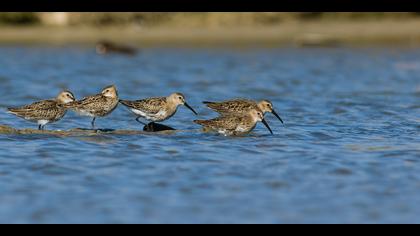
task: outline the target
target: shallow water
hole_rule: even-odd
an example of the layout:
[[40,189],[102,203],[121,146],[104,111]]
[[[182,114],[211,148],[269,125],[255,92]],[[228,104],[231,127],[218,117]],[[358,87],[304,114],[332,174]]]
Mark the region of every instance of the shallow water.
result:
[[[186,108],[181,107],[176,115],[163,123],[185,131],[172,134],[122,135],[103,135],[80,137],[62,137],[43,135],[0,135],[0,222],[5,223],[324,223],[420,223],[420,49],[406,48],[282,48],[238,50],[230,49],[179,49],[175,48],[145,49],[136,57],[127,57],[119,55],[97,56],[91,48],[73,46],[63,47],[0,47],[0,93],[3,99],[0,103],[0,123],[17,128],[36,128],[36,126],[4,112],[6,107],[27,104],[36,100],[54,97],[63,87],[72,90],[78,98],[99,92],[102,87],[115,83],[123,100],[165,95],[176,91],[183,92],[189,103],[201,114],[197,118]],[[202,133],[192,120],[198,118],[211,118],[217,116],[199,103],[204,100],[221,100],[233,97],[246,97],[256,99],[270,98],[285,122],[283,126],[272,114],[267,114],[267,119],[276,134],[270,135],[263,125],[259,124],[253,133],[246,137],[226,137]],[[124,107],[120,107],[108,117],[96,120],[98,128],[137,130],[142,129]],[[89,128],[90,120],[70,112],[63,120],[46,128],[56,130],[66,130],[74,128]]]

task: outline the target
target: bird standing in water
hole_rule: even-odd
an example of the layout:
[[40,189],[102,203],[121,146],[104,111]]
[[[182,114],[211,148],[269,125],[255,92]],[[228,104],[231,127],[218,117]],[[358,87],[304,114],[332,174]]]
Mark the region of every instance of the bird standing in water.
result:
[[268,112],[272,113],[274,115],[283,123],[284,123],[280,116],[277,114],[273,107],[273,103],[267,100],[263,100],[257,103],[257,102],[251,100],[245,99],[233,99],[235,100],[230,100],[219,102],[211,102],[207,101],[203,102],[205,104],[211,109],[223,115],[223,114],[234,113],[245,113],[249,111],[251,109],[257,109],[261,110],[264,114]]
[[108,115],[113,111],[114,111],[118,104],[119,99],[118,94],[116,87],[113,85],[107,87],[103,89],[101,93],[96,95],[86,97],[79,101],[71,102],[73,103],[66,104],[66,107],[71,109],[80,115],[84,116],[93,117],[91,124],[93,129],[95,129],[95,121],[97,117],[104,117]]
[[270,132],[272,134],[273,134],[272,130],[264,119],[263,113],[258,109],[252,109],[245,113],[230,113],[214,119],[208,120],[194,120],[195,123],[203,126],[204,131],[209,132],[214,131],[221,134],[226,135],[241,135],[246,134],[252,131],[256,126],[257,122],[262,122]]
[[17,108],[8,108],[8,112],[26,120],[33,122],[35,122],[39,125],[38,128],[39,130],[43,130],[46,124],[56,122],[60,120],[66,115],[67,109],[64,105],[75,101],[74,95],[69,91],[62,91],[55,99],[51,100],[45,100],[33,103],[32,104]]
[[166,120],[172,117],[176,113],[178,106],[183,105],[190,109],[196,116],[197,112],[187,103],[184,95],[180,93],[174,93],[167,97],[160,97],[148,98],[136,101],[120,100],[120,103],[129,108],[130,111],[137,115],[136,121],[145,125],[147,125],[139,120],[141,117],[152,122],[148,124],[148,126],[155,124],[153,122],[161,122]]

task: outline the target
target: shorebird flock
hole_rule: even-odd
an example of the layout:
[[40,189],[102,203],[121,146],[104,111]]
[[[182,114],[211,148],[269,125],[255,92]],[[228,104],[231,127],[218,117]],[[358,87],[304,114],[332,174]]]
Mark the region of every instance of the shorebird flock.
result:
[[[95,120],[100,117],[104,117],[110,114],[121,104],[129,109],[132,113],[136,115],[136,121],[146,126],[152,126],[157,122],[162,122],[174,116],[178,107],[182,105],[188,108],[196,115],[198,114],[186,101],[185,96],[181,93],[174,93],[166,97],[156,97],[148,98],[132,101],[119,99],[117,88],[113,85],[104,88],[101,93],[86,97],[80,100],[76,100],[73,93],[66,90],[61,92],[55,99],[39,101],[25,106],[14,108],[8,108],[8,112],[28,121],[37,122],[39,130],[43,130],[47,124],[59,121],[65,116],[67,110],[71,110],[82,116],[87,116],[92,118],[91,127],[95,130]],[[219,113],[219,117],[208,120],[194,120],[194,123],[202,126],[204,132],[213,132],[225,135],[242,135],[251,132],[256,126],[257,122],[262,122],[273,135],[273,133],[270,127],[264,119],[264,115],[267,111],[273,114],[283,123],[283,121],[275,111],[271,102],[267,100],[259,102],[243,99],[236,99],[219,102],[211,102],[207,101],[203,102],[209,108]],[[144,123],[141,119],[148,121],[148,124]]]

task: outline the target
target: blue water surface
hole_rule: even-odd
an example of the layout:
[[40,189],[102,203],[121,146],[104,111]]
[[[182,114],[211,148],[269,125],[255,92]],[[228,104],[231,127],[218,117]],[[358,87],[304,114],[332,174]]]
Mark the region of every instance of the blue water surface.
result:
[[[166,96],[173,92],[184,92],[188,102],[199,112],[198,118],[181,106],[176,115],[163,123],[183,131],[171,134],[102,135],[71,137],[40,135],[0,135],[0,223],[404,223],[420,223],[420,48],[264,48],[242,49],[212,48],[150,48],[133,57],[118,55],[97,56],[92,48],[81,46],[1,46],[0,51],[0,124],[22,129],[37,126],[5,112],[6,107],[23,105],[38,100],[55,97],[61,89],[71,89],[77,98],[98,93],[105,86],[115,83],[122,99],[137,99],[153,96]],[[284,126],[270,113],[266,117],[275,134],[271,136],[262,124],[246,137],[226,137],[203,133],[191,120],[217,117],[200,102],[204,100],[222,100],[237,97],[271,100],[284,121]],[[133,115],[120,105],[109,117],[97,119],[97,127],[106,129],[141,130]],[[53,130],[67,130],[75,128],[90,128],[90,119],[69,112],[63,120],[46,127]]]

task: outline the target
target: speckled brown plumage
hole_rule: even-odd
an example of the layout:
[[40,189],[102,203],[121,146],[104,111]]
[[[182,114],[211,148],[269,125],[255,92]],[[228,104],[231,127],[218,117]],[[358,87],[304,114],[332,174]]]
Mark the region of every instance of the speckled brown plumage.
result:
[[233,100],[229,100],[220,102],[202,102],[204,103],[211,109],[219,113],[224,114],[235,112],[236,113],[245,113],[251,109],[258,109],[257,103],[255,101],[244,99],[237,99]]
[[263,100],[259,102],[258,103],[252,100],[244,99],[232,99],[234,100],[230,100],[219,102],[211,102],[207,101],[203,102],[205,104],[211,109],[223,115],[223,114],[236,113],[247,113],[249,110],[254,109],[258,109],[264,113],[264,114],[268,112],[273,113],[283,124],[283,121],[273,108],[273,103],[267,100]]
[[36,102],[32,104],[18,108],[10,108],[8,109],[10,113],[14,114],[19,117],[29,120],[47,120],[56,121],[62,118],[66,114],[66,109],[64,108],[54,100],[43,100],[45,101]]
[[208,120],[195,120],[194,122],[198,124],[203,126],[204,130],[208,132],[211,131],[215,131],[222,134],[227,135],[237,135],[246,134],[252,131],[256,126],[259,121],[263,122],[272,134],[271,130],[265,121],[263,115],[261,111],[253,109],[245,113],[230,113],[214,119]]
[[104,88],[100,94],[95,95],[86,97],[81,100],[70,103],[64,106],[73,110],[80,115],[85,116],[93,117],[92,124],[93,129],[95,124],[95,119],[98,117],[103,117],[109,114],[115,110],[118,105],[119,100],[117,91],[115,86],[109,86]]
[[152,122],[160,122],[168,119],[172,117],[176,112],[179,105],[184,105],[196,114],[197,114],[188,104],[185,100],[185,96],[180,93],[174,93],[167,97],[159,97],[149,98],[135,101],[121,100],[120,99],[120,103],[129,108],[133,113],[137,115],[136,121],[140,122],[138,118],[144,118]]
[[155,114],[159,112],[161,109],[166,107],[167,105],[166,97],[156,97],[154,98],[150,98],[139,100],[133,101],[123,100],[119,101],[124,105],[130,108],[143,111],[146,113],[151,113]]
[[8,108],[9,113],[13,114],[19,117],[29,121],[36,122],[39,124],[39,129],[43,129],[46,124],[56,122],[60,120],[65,116],[67,109],[65,105],[75,100],[73,94],[68,91],[64,91],[59,94],[57,98],[53,100],[45,100],[33,103],[32,104],[16,108]]
[[86,116],[97,117],[101,117],[105,116],[109,114],[117,107],[118,103],[118,99],[105,97],[101,94],[96,94],[98,95],[91,96],[67,105],[67,106],[75,111],[80,114]]

